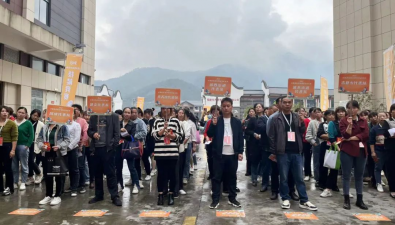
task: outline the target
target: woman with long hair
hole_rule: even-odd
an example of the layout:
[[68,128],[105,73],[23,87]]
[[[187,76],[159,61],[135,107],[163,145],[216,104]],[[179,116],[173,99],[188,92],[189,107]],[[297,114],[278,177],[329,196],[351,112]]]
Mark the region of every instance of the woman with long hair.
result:
[[394,164],[395,156],[395,135],[391,135],[388,130],[395,127],[395,104],[392,104],[389,109],[390,117],[388,120],[386,120],[383,126],[386,132],[385,131],[384,135],[386,138],[384,142],[384,147],[387,152],[387,156],[385,160],[385,166],[387,170],[387,178],[389,187],[390,195],[394,200],[395,198],[395,162]]
[[[2,143],[0,146],[0,191],[3,192],[3,196],[7,196],[14,193],[14,180],[12,166],[12,159],[15,155],[15,150],[17,146],[18,136],[18,128],[15,122],[9,119],[8,120],[10,111],[8,107],[4,106],[0,106],[0,140]],[[6,182],[5,190],[4,188],[3,177],[3,173],[5,174]]]
[[[251,151],[252,146],[251,146],[254,139],[253,135],[252,137],[248,134],[245,131],[244,136],[246,143],[246,153],[245,151],[246,159],[246,167],[247,165],[246,172],[245,176],[251,176],[251,155],[252,149]],[[250,108],[249,110],[248,108],[248,113],[246,117],[242,122],[243,127],[244,131],[247,129],[250,119],[256,117],[255,109],[254,108]]]
[[185,154],[186,152],[185,159],[185,164],[183,174],[183,183],[185,186],[188,182],[190,177],[191,172],[190,168],[191,168],[190,164],[193,160],[192,159],[192,155],[194,147],[196,143],[196,133],[197,129],[196,128],[196,124],[193,122],[194,120],[193,114],[192,116],[188,108],[184,108],[184,113],[186,125],[185,123],[185,133],[186,147]]
[[177,165],[177,161],[179,157],[178,147],[179,141],[182,136],[181,126],[178,119],[171,116],[173,112],[174,108],[161,108],[161,117],[158,117],[155,122],[153,127],[152,134],[155,139],[155,148],[154,152],[157,165],[158,174],[157,176],[158,196],[158,200],[157,205],[164,205],[164,192],[167,192],[169,189],[168,196],[168,205],[174,205],[174,195],[176,183]]
[[[31,111],[29,120],[32,124],[33,125],[34,137],[34,141],[30,147],[29,152],[29,169],[28,180],[26,184],[27,185],[34,184],[32,183],[40,184],[43,178],[43,174],[39,167],[39,165],[42,160],[41,150],[39,148],[37,143],[37,139],[41,130],[44,125],[40,120],[41,115],[41,111],[37,109],[35,109]],[[34,176],[35,173],[35,178]]]
[[177,182],[178,186],[178,193],[176,193],[176,195],[181,194],[181,195],[185,195],[187,194],[184,189],[183,178],[183,177],[185,166],[189,167],[189,165],[186,165],[186,151],[185,153],[188,144],[188,140],[190,137],[190,135],[187,136],[186,132],[188,127],[188,123],[185,119],[186,117],[184,109],[180,109],[177,114],[177,119],[178,119],[181,126],[181,129],[184,133],[185,138],[183,142],[180,143],[179,148],[178,172],[178,178]]
[[26,190],[26,184],[28,177],[29,169],[28,165],[29,153],[29,147],[33,144],[34,138],[34,131],[32,123],[28,120],[25,119],[27,114],[27,109],[24,107],[19,107],[17,111],[17,117],[15,122],[18,127],[18,140],[15,155],[12,166],[13,170],[14,180],[14,188],[18,188],[19,182],[19,162],[21,169],[21,183],[19,187],[20,191]]
[[367,157],[367,148],[366,143],[369,137],[369,130],[367,121],[358,115],[360,109],[358,101],[352,100],[347,103],[348,116],[341,119],[339,126],[343,139],[341,146],[340,157],[343,175],[342,179],[343,183],[344,199],[344,204],[343,208],[350,210],[351,209],[349,192],[350,186],[352,168],[354,168],[355,187],[357,192],[357,200],[356,204],[360,209],[367,210],[368,208],[363,201],[363,175]]

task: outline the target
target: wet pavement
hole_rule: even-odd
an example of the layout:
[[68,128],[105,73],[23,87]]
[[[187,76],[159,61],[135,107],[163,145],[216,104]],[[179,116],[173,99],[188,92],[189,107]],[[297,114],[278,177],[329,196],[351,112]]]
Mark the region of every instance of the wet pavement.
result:
[[[167,224],[176,225],[190,225],[197,224],[201,225],[260,224],[323,224],[327,225],[334,224],[395,224],[395,200],[389,197],[388,186],[384,187],[386,193],[378,193],[375,189],[364,187],[364,196],[365,202],[369,207],[368,211],[359,210],[355,205],[356,198],[352,199],[352,210],[346,210],[342,208],[343,199],[340,193],[333,192],[333,197],[327,198],[320,198],[321,190],[316,190],[313,182],[306,182],[310,201],[318,207],[318,211],[313,212],[318,220],[287,219],[284,212],[310,212],[299,208],[298,203],[292,201],[290,210],[282,210],[280,206],[280,200],[270,201],[270,191],[263,193],[259,192],[260,187],[252,187],[249,177],[245,177],[245,160],[239,164],[238,179],[238,187],[242,190],[237,197],[243,207],[235,209],[227,204],[227,197],[222,197],[218,210],[243,210],[245,217],[237,218],[220,218],[216,216],[216,211],[208,208],[211,202],[210,191],[210,184],[207,180],[205,150],[201,148],[197,155],[202,159],[198,161],[198,167],[186,188],[188,194],[177,199],[172,207],[165,206],[161,207],[156,205],[157,196],[156,189],[156,176],[150,181],[143,181],[145,188],[136,195],[132,195],[130,187],[126,187],[121,195],[123,202],[123,207],[112,206],[108,193],[103,201],[90,206],[88,202],[94,195],[94,190],[90,190],[73,198],[68,194],[63,194],[61,204],[57,206],[39,206],[38,202],[44,197],[45,185],[28,186],[26,191],[20,192],[16,191],[14,195],[5,197],[0,196],[0,224],[27,224],[31,225],[52,224],[70,225],[83,224],[117,224],[163,225]],[[387,222],[366,222],[360,221],[352,214],[357,213],[381,213],[393,221]],[[163,210],[171,213],[167,218],[144,218],[139,215],[146,210]],[[81,210],[109,210],[103,217],[79,217],[73,216]],[[9,213],[20,208],[29,208],[44,209],[41,213],[32,216],[20,215],[9,215]],[[126,165],[124,168],[125,180],[129,178]],[[351,188],[351,193],[355,194],[355,189]],[[340,176],[338,185],[341,187]]]

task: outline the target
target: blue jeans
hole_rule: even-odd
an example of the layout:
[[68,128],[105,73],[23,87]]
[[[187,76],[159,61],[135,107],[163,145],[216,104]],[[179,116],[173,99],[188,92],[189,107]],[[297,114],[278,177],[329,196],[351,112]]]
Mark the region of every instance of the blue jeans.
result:
[[[116,152],[115,157],[116,179],[117,183],[121,185],[122,189],[124,187],[122,171],[123,171],[123,165],[124,159],[123,159],[121,154],[122,150],[122,146],[121,145],[117,148]],[[132,181],[132,188],[135,184],[140,190],[140,185],[137,171],[135,167],[135,159],[127,159],[127,163],[130,174],[130,177]]]
[[12,168],[14,180],[14,184],[19,182],[19,161],[21,164],[21,174],[22,178],[21,183],[26,183],[27,181],[29,171],[28,164],[29,152],[29,148],[26,146],[22,145],[18,145],[16,148],[15,155],[12,160]]
[[312,147],[313,159],[313,167],[314,179],[317,181],[319,181],[320,163],[320,146],[321,146],[319,143],[318,145],[314,147],[314,146]]
[[342,171],[343,191],[344,195],[349,195],[350,184],[351,178],[351,174],[352,168],[354,168],[354,172],[355,186],[357,194],[362,194],[363,192],[363,176],[366,163],[366,159],[362,154],[358,157],[354,157],[349,155],[343,151],[340,152],[340,156]]
[[190,175],[189,177],[190,171],[190,163],[192,152],[192,143],[188,143],[187,149],[185,149],[185,165],[184,167],[183,178],[189,179]]
[[269,177],[271,173],[272,167],[271,161],[272,162],[269,158],[269,157],[271,154],[270,152],[264,151],[262,154],[262,159],[260,165],[262,166],[260,166],[262,170],[262,187],[268,187],[269,185]]
[[296,188],[299,194],[301,204],[308,202],[308,197],[306,192],[306,188],[303,177],[303,159],[302,155],[298,154],[290,154],[286,153],[277,155],[277,161],[279,170],[280,180],[280,195],[283,201],[286,200],[290,200],[291,198],[289,195],[288,178],[289,170],[291,170],[293,175]]
[[374,172],[375,178],[377,184],[381,184],[382,181],[381,176],[381,172],[383,169],[385,162],[385,161],[388,156],[387,152],[386,151],[376,150],[375,152],[379,161],[376,163],[375,164]]

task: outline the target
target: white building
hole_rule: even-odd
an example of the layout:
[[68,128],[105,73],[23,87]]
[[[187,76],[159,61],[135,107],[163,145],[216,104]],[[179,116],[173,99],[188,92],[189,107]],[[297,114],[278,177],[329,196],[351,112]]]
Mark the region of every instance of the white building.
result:
[[110,89],[105,85],[101,85],[103,86],[95,86],[94,88],[95,96],[110,96],[112,97],[113,107],[113,111],[118,110],[118,109],[121,110],[123,109],[123,100],[121,96],[121,92],[118,90],[114,92],[114,91]]

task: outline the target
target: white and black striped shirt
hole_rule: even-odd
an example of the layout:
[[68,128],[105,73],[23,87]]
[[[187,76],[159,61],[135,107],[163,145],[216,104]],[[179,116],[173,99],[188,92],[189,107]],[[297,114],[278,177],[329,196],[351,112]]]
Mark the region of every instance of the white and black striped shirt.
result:
[[170,144],[168,144],[168,145],[164,143],[164,135],[160,136],[159,137],[159,132],[163,129],[165,121],[165,119],[163,118],[158,118],[155,122],[153,127],[152,134],[155,140],[155,148],[154,152],[155,158],[156,160],[173,159],[177,159],[179,155],[178,143],[180,139],[182,134],[181,127],[179,120],[176,118],[170,118],[169,122],[168,123],[168,129],[171,129],[176,136],[175,140],[170,140]]

